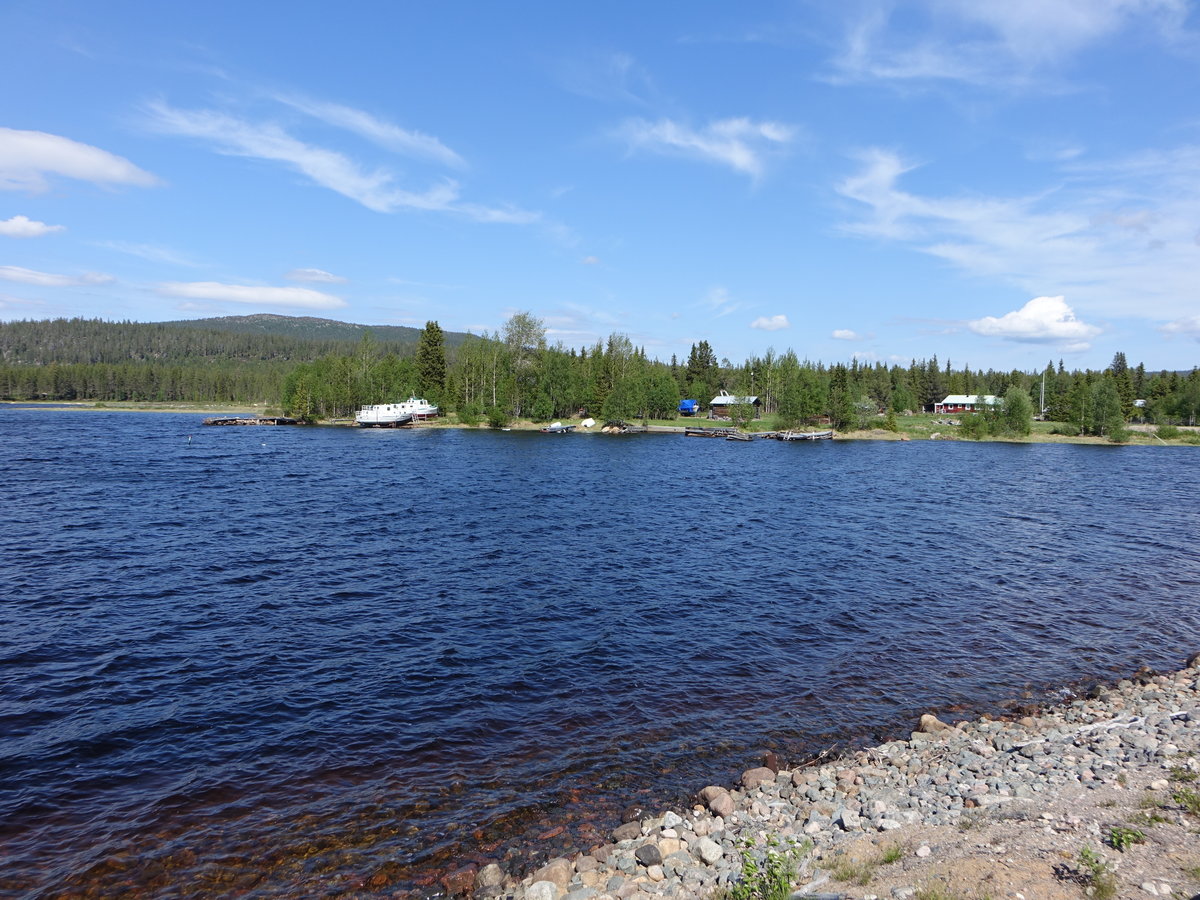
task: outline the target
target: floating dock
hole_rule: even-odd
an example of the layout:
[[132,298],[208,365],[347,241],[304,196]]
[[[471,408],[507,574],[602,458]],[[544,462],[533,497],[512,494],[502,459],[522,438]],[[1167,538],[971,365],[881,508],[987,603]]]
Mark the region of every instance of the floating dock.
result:
[[229,417],[212,417],[204,419],[203,424],[209,426],[267,426],[300,425],[304,423],[299,419],[277,416],[233,416]]

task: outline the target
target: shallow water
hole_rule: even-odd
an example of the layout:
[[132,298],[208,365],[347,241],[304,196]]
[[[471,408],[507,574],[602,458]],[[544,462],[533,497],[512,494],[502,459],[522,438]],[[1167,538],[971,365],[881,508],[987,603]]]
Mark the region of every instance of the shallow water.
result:
[[1081,679],[1175,665],[1200,646],[1200,554],[1195,543],[1200,453],[1187,449],[939,443],[737,443],[654,435],[624,437],[322,428],[201,428],[199,416],[1,409],[0,422],[0,836],[0,894],[36,897],[58,889],[100,896],[333,896],[352,891],[433,890],[444,866],[521,852],[545,855],[597,843],[628,803],[667,804],[708,783],[730,781],[768,746],[794,760],[833,744],[901,733],[928,708],[974,714]]

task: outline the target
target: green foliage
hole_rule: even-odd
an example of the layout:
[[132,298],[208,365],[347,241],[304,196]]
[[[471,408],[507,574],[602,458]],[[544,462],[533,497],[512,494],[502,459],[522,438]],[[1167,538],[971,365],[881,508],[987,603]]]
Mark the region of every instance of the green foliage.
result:
[[1173,801],[1188,813],[1194,816],[1200,816],[1200,793],[1194,790],[1185,788],[1181,788],[1173,792],[1172,797]]
[[832,875],[835,880],[842,882],[865,886],[873,879],[877,866],[876,861],[854,859],[847,857],[842,857],[833,866]]
[[976,440],[981,439],[987,436],[989,432],[989,424],[983,415],[977,413],[973,413],[964,416],[960,421],[960,426],[957,433],[963,437]]
[[1107,838],[1108,845],[1121,852],[1125,852],[1131,845],[1144,843],[1146,835],[1138,829],[1124,826],[1114,826],[1110,831]]
[[496,406],[490,406],[485,410],[485,414],[489,427],[496,429],[507,427],[511,423],[511,418],[507,411],[500,407]]
[[1113,900],[1117,895],[1117,884],[1114,872],[1103,855],[1093,851],[1085,845],[1080,851],[1078,859],[1081,873],[1084,877],[1089,888],[1089,895],[1097,900]]
[[460,407],[457,411],[457,418],[460,423],[467,426],[477,426],[482,419],[482,407],[477,403],[471,403]]
[[1195,782],[1200,780],[1200,773],[1193,771],[1182,766],[1173,766],[1170,771],[1170,778],[1174,781],[1186,783]]
[[1100,378],[1091,391],[1091,414],[1088,431],[1099,436],[1111,436],[1113,432],[1122,430],[1125,422],[1120,399],[1115,384],[1111,378]]
[[1169,424],[1158,425],[1155,431],[1156,435],[1163,440],[1170,440],[1177,439],[1180,435],[1180,431],[1176,426]]
[[1079,436],[1081,433],[1081,428],[1076,424],[1069,422],[1059,422],[1051,429],[1051,434],[1069,436]]
[[782,843],[773,835],[768,838],[766,847],[760,850],[748,841],[743,841],[740,847],[742,866],[740,878],[723,893],[726,900],[786,900],[791,894],[800,859],[811,849],[811,843]]
[[997,419],[998,433],[1014,436],[1029,436],[1031,429],[1033,410],[1033,404],[1027,391],[1015,384],[1010,386],[1004,395]]
[[419,338],[416,353],[416,364],[421,394],[432,403],[439,404],[445,401],[445,394],[447,367],[443,332],[437,321],[428,321]]
[[884,429],[894,433],[899,431],[899,427],[897,422],[895,410],[889,409],[886,416],[884,424]]
[[889,865],[899,861],[904,856],[904,848],[898,844],[893,844],[886,847],[883,851],[880,858],[881,863]]
[[734,403],[729,406],[730,418],[734,426],[739,429],[743,429],[756,418],[756,408],[753,403],[743,402]]

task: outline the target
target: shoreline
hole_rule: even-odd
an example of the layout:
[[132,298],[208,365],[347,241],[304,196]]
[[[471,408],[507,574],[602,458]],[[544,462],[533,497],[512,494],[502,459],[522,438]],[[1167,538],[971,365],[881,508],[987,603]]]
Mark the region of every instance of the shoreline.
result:
[[[1122,443],[1115,443],[1103,437],[1054,434],[1046,427],[1055,423],[1036,423],[1033,433],[1023,438],[988,436],[977,439],[962,438],[944,427],[927,427],[932,414],[920,414],[901,421],[911,427],[895,432],[877,428],[834,433],[833,441],[923,442],[932,440],[947,443],[1001,443],[1017,445],[1042,444],[1071,444],[1108,447],[1131,446],[1185,447],[1200,446],[1200,426],[1179,426],[1180,437],[1165,441],[1155,435],[1153,425],[1133,424],[1128,426],[1130,439]],[[241,414],[252,415],[272,415],[275,408],[264,404],[203,404],[130,402],[100,403],[89,401],[0,401],[0,406],[49,412],[64,411],[192,414],[213,416]],[[495,430],[486,425],[468,425],[441,419],[405,428],[428,429]],[[646,433],[683,435],[687,428],[697,426],[663,421],[651,422]],[[539,433],[544,424],[525,420],[516,420],[504,430]],[[315,427],[355,427],[352,420],[329,420],[315,423]],[[710,427],[729,425],[716,420],[696,419],[695,424]],[[575,435],[601,434],[600,424],[591,429],[577,429]],[[579,424],[571,420],[563,420],[564,424]]]
[[947,723],[925,714],[909,737],[786,770],[768,753],[763,766],[747,770],[736,787],[705,786],[691,807],[643,815],[616,828],[605,842],[571,857],[552,859],[522,878],[494,864],[461,867],[441,878],[444,892],[487,900],[616,900],[726,896],[741,882],[755,883],[747,859],[762,873],[792,861],[788,896],[848,900],[1000,900],[1071,900],[1082,897],[1191,897],[1200,890],[1200,686],[1200,654],[1178,671],[1163,674],[1145,671],[1035,710],[1037,714]]

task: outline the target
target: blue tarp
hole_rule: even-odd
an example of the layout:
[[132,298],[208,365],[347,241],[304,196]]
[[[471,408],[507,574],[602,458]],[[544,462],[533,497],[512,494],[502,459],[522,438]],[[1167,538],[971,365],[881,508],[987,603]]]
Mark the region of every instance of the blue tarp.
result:
[[679,412],[685,414],[694,414],[699,412],[699,401],[692,399],[685,399],[680,402],[678,409]]

